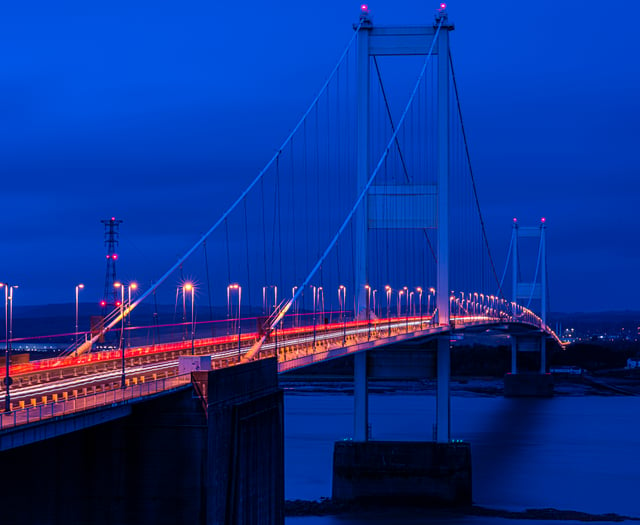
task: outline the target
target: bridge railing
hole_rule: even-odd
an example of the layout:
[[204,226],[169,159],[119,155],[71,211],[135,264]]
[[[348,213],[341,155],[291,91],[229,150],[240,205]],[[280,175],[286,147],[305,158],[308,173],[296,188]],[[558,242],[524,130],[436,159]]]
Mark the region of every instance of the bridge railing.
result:
[[83,396],[32,406],[21,407],[7,413],[0,414],[0,430],[12,428],[19,426],[69,415],[107,406],[115,406],[130,403],[153,394],[170,391],[183,386],[191,382],[191,373],[164,378],[110,390],[106,390]]

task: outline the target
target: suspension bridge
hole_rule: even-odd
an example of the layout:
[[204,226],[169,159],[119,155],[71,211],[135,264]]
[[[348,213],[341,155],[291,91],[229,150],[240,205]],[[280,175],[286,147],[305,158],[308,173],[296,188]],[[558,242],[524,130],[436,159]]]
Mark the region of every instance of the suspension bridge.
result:
[[[4,412],[0,417],[0,450],[11,451],[129,417],[141,406],[188,392],[197,392],[209,418],[215,402],[211,374],[228,374],[241,384],[244,368],[253,380],[271,365],[278,374],[350,355],[354,358],[354,430],[351,442],[336,448],[334,491],[340,497],[357,497],[368,483],[361,480],[351,446],[368,443],[368,356],[373,349],[389,351],[409,344],[419,352],[428,349],[436,354],[437,390],[434,446],[451,447],[467,458],[469,449],[451,441],[449,390],[451,334],[468,331],[511,335],[512,351],[510,390],[533,394],[548,387],[545,357],[547,340],[560,341],[546,323],[545,223],[529,228],[514,222],[510,259],[514,274],[509,288],[499,274],[489,246],[465,131],[449,39],[454,28],[442,4],[432,25],[377,27],[363,5],[352,37],[318,93],[274,155],[205,233],[153,284],[132,297],[132,285],[120,282],[114,290],[114,310],[88,332],[73,334],[73,343],[62,356],[6,365]],[[182,323],[159,324],[156,310],[152,323],[134,326],[140,304],[166,297],[182,303]],[[518,271],[518,242],[521,237],[538,238],[540,248],[534,278],[525,282]],[[538,351],[540,372],[527,377],[519,388],[518,352]],[[470,474],[455,482],[454,499],[470,498]],[[262,480],[272,496],[280,490],[265,468]],[[270,450],[277,457],[281,431],[271,429]],[[269,506],[269,523],[279,522],[278,511]],[[209,303],[207,320],[194,303]],[[226,309],[218,319],[213,305],[226,302]],[[237,420],[233,418],[233,440],[238,447]],[[113,349],[99,350],[105,340],[113,342]],[[14,338],[6,336],[7,354]],[[9,307],[12,289],[5,285]]]

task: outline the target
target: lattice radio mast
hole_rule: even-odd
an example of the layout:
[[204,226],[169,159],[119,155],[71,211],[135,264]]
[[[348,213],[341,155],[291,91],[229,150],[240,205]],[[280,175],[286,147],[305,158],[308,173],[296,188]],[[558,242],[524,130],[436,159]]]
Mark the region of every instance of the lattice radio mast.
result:
[[104,242],[107,250],[106,257],[106,271],[103,298],[100,303],[103,309],[103,314],[106,313],[107,307],[112,307],[119,306],[119,302],[117,298],[117,292],[114,286],[116,279],[116,262],[118,258],[117,249],[119,242],[119,225],[124,221],[113,218],[100,221],[105,226],[104,237]]

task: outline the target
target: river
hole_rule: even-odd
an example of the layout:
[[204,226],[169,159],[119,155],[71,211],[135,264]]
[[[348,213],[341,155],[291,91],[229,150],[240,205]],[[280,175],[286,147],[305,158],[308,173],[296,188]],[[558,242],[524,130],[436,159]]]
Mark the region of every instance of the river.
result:
[[[473,503],[478,506],[519,511],[531,508],[552,508],[593,513],[615,513],[630,516],[640,516],[640,397],[604,396],[559,396],[549,399],[507,399],[497,396],[458,393],[451,398],[452,422],[452,438],[470,442],[472,447]],[[352,395],[341,393],[302,393],[287,390],[285,397],[285,499],[313,500],[330,496],[333,442],[352,436]],[[370,420],[373,438],[383,440],[411,440],[430,439],[435,418],[435,398],[431,392],[370,394]],[[463,524],[513,524],[541,523],[531,520],[429,514],[413,511],[405,513],[395,510],[383,515],[304,517],[288,517],[286,525],[360,525],[366,523],[407,525],[424,523]]]

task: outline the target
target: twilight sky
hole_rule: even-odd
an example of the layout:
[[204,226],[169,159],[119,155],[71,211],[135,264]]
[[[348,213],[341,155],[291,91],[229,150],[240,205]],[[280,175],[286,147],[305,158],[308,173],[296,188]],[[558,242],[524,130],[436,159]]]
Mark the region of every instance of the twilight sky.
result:
[[[23,305],[73,301],[75,283],[85,282],[84,301],[100,300],[105,268],[102,219],[114,216],[124,219],[118,272],[123,277],[155,279],[203,232],[271,156],[317,92],[350,37],[360,4],[334,0],[319,2],[220,2],[182,1],[104,2],[19,3],[0,9],[0,100],[1,254],[0,280],[20,284],[19,300]],[[449,19],[456,25],[451,44],[480,198],[498,267],[503,268],[513,217],[532,225],[547,217],[551,307],[552,311],[637,309],[640,292],[640,162],[638,154],[640,141],[640,31],[640,2],[627,0],[611,3],[582,0],[501,3],[460,0],[448,2]],[[431,24],[437,1],[381,0],[369,4],[375,24]]]

